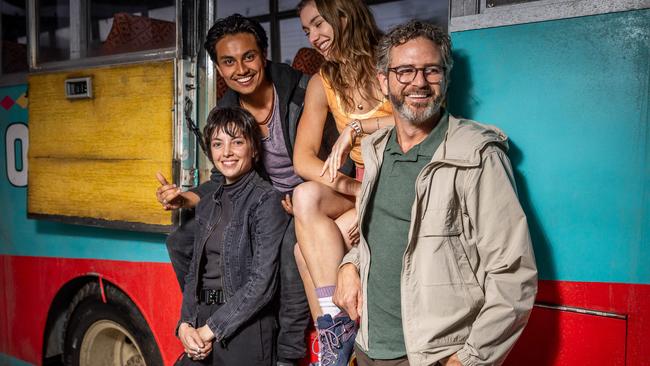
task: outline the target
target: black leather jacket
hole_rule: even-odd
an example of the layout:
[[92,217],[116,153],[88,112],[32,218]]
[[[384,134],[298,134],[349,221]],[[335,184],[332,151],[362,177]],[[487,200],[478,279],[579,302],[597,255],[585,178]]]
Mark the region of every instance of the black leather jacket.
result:
[[[289,217],[282,208],[280,202],[283,195],[277,191],[253,169],[243,177],[245,184],[232,195],[233,208],[232,219],[225,229],[222,252],[223,276],[223,285],[226,301],[206,322],[215,335],[217,342],[227,338],[271,301],[275,293],[278,281],[279,253],[281,242],[289,221]],[[196,208],[197,231],[195,236],[193,257],[185,283],[181,314],[181,322],[186,322],[196,327],[204,324],[197,324],[198,285],[200,273],[199,265],[204,254],[204,247],[221,213],[220,194],[224,187],[220,184],[216,191],[203,197]]]

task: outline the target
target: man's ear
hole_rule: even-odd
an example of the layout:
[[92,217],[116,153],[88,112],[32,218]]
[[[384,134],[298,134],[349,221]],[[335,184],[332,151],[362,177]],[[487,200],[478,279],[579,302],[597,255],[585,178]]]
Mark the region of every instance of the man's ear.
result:
[[382,93],[384,96],[388,96],[388,74],[385,74],[380,72],[376,74],[378,75],[377,76]]
[[214,63],[216,69],[220,77],[221,76],[223,79],[223,75],[222,71],[221,71],[219,66],[218,63]]

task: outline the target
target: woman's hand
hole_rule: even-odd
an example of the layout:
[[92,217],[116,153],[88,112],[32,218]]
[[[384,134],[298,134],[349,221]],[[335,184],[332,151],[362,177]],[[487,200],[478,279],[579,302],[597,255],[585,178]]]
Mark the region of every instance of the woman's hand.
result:
[[322,168],[320,174],[321,178],[328,170],[329,174],[330,182],[333,182],[340,168],[352,149],[356,137],[356,133],[350,126],[346,126],[340,134]]
[[360,236],[359,232],[358,221],[355,221],[353,225],[349,228],[347,233],[351,245],[354,246],[358,245],[360,240]]
[[200,328],[197,330],[187,323],[182,323],[178,330],[179,337],[188,357],[193,360],[202,360],[212,351],[212,342],[203,339],[199,330],[205,327]]
[[181,189],[174,184],[169,184],[165,177],[159,172],[156,175],[156,177],[160,184],[161,184],[156,191],[156,196],[158,200],[162,205],[165,210],[170,210],[182,208],[185,201],[185,199],[182,195]]
[[206,324],[197,330],[200,336],[204,343],[212,343],[215,337],[214,334],[210,328]]

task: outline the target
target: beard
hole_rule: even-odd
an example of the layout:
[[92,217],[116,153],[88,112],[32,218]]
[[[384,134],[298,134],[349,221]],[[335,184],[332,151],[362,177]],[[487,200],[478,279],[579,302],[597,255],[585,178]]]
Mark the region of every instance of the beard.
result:
[[[430,87],[420,88],[406,89],[398,93],[393,93],[389,86],[389,98],[398,114],[412,124],[418,125],[430,120],[440,109],[442,105],[442,95],[436,95],[434,90]],[[432,100],[422,103],[415,103],[412,105],[407,104],[405,99],[409,94],[434,95]]]

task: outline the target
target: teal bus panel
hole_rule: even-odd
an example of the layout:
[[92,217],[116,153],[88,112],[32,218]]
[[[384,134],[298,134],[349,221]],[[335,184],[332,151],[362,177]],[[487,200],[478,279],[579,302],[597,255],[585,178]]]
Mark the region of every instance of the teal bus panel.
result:
[[519,194],[528,217],[541,278],[550,280],[637,283],[650,284],[650,247],[648,242],[650,197],[649,120],[648,115],[649,85],[650,9],[453,33],[455,65],[451,76],[450,109],[452,113],[499,126],[510,136],[510,157],[516,170]]

